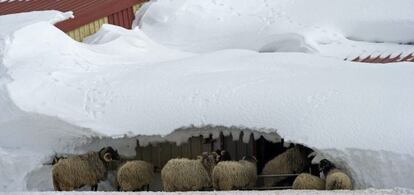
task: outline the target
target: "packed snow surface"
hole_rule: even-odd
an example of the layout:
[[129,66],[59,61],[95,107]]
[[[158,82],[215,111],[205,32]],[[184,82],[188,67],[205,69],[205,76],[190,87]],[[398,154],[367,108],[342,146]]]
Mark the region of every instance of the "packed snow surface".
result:
[[[105,24],[99,32],[79,44],[50,24],[72,16],[71,14],[52,11],[0,16],[0,156],[0,189],[7,191],[26,190],[33,180],[43,185],[31,189],[51,189],[50,175],[39,178],[28,172],[43,169],[41,163],[54,153],[73,152],[76,147],[86,142],[86,137],[102,135],[167,135],[179,127],[193,125],[199,126],[208,124],[245,127],[276,132],[286,140],[302,143],[317,149],[351,174],[357,188],[386,188],[401,187],[414,188],[414,148],[412,144],[414,137],[414,63],[387,64],[383,65],[346,62],[342,60],[354,52],[384,52],[407,51],[413,47],[396,43],[414,42],[414,6],[412,1],[402,0],[391,3],[381,0],[375,3],[351,1],[331,3],[321,0],[310,3],[306,1],[210,1],[170,1],[158,0],[145,5],[137,14],[141,20],[135,22],[141,27],[130,30]],[[315,14],[305,14],[310,9]],[[371,43],[377,41],[388,43]]]
[[[174,48],[195,52],[215,51],[221,49],[246,49],[263,52],[298,52],[319,53],[323,55],[338,58],[355,58],[357,54],[367,52],[367,55],[378,53],[393,54],[397,55],[407,50],[414,52],[411,47],[402,47],[397,43],[405,43],[414,42],[414,0],[400,0],[392,2],[388,0],[365,1],[355,0],[340,1],[322,0],[262,0],[208,0],[204,1],[192,0],[157,0],[149,3],[137,13],[138,20],[134,22],[154,40]],[[387,42],[383,44],[373,44],[368,42]]]

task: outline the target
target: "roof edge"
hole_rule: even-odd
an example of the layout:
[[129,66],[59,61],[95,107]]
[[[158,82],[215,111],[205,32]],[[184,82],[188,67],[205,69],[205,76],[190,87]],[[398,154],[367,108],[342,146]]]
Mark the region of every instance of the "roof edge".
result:
[[93,11],[90,12],[77,15],[75,14],[75,18],[66,20],[55,24],[55,26],[65,32],[68,32],[75,29],[99,19],[112,14],[128,8],[136,4],[138,4],[146,2],[148,0],[112,0],[98,5],[93,9],[99,10],[99,12]]

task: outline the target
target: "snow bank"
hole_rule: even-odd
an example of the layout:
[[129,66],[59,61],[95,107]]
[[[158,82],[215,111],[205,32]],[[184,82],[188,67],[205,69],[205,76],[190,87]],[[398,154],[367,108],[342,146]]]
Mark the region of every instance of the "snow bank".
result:
[[[344,1],[316,0],[312,1],[302,0],[280,0],[276,1],[268,0],[226,0],[216,1],[178,0],[174,1],[164,0],[152,1],[136,14],[139,21],[135,21],[135,25],[139,27],[153,39],[165,45],[179,49],[198,52],[215,51],[221,49],[246,49],[261,51],[271,43],[274,51],[289,51],[304,52],[317,51],[326,56],[345,58],[349,53],[342,54],[354,50],[360,53],[367,49],[369,44],[350,40],[377,42],[403,43],[414,42],[414,2],[410,0],[398,0],[391,3],[387,0],[367,1],[352,0]],[[278,43],[288,43],[289,48],[284,48],[285,44]]]
[[[0,185],[0,191],[7,191],[26,190],[26,174],[36,168],[41,167],[43,162],[47,161],[48,156],[58,152],[73,152],[74,147],[82,142],[82,137],[87,137],[98,134],[89,130],[71,125],[54,117],[47,116],[36,113],[27,113],[18,108],[10,98],[9,93],[6,88],[6,84],[14,79],[7,74],[7,70],[5,64],[9,47],[14,43],[14,32],[32,23],[41,22],[45,22],[50,26],[51,23],[65,19],[71,15],[53,11],[37,12],[14,15],[1,16],[0,23],[0,117]],[[33,37],[30,32],[25,36]],[[72,142],[76,139],[76,143]]]
[[[126,54],[118,54],[108,55],[108,45],[121,45],[120,50],[128,46],[110,42],[99,45],[88,45],[76,43],[52,27],[42,24],[37,24],[17,32],[5,62],[9,76],[14,80],[7,85],[11,98],[22,110],[57,117],[76,125],[93,129],[108,135],[117,135],[129,132],[145,135],[159,134],[164,135],[181,126],[211,124],[230,126],[263,127],[278,129],[280,135],[288,140],[295,140],[319,148],[334,148],[343,149],[349,147],[377,150],[387,150],[404,153],[414,154],[414,149],[410,143],[413,138],[411,130],[414,118],[413,85],[414,80],[412,64],[374,65],[365,66],[298,53],[278,53],[266,54],[242,50],[228,50],[190,57],[183,55],[175,60],[169,59],[164,62],[151,62],[151,55],[154,59],[164,54],[153,47],[140,46]],[[28,37],[24,35],[29,31],[43,37],[27,46]],[[122,43],[133,44],[135,39],[131,39]],[[142,57],[147,53],[152,53],[147,57]],[[122,38],[128,40],[128,35]],[[376,139],[371,138],[376,134]]]

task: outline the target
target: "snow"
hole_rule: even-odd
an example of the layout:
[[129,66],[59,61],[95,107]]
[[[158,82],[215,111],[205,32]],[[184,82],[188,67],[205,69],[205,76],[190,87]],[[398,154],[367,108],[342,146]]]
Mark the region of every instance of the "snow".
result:
[[[230,0],[212,0],[200,2],[196,0],[157,0],[149,3],[137,13],[139,21],[135,21],[135,26],[139,26],[151,38],[165,45],[186,51],[199,52],[215,51],[222,49],[247,49],[257,51],[265,51],[271,44],[274,51],[305,52],[317,52],[323,55],[343,59],[354,52],[361,53],[374,47],[387,53],[392,53],[394,47],[401,48],[397,43],[408,43],[414,41],[414,11],[414,2],[410,0],[402,0],[392,3],[386,0],[368,1],[351,0],[347,1],[313,0],[311,4],[306,0],[280,0],[276,1],[268,0],[242,0],[238,1]],[[367,42],[388,42],[385,44],[375,44],[375,46]],[[279,43],[289,43],[290,48],[285,48],[286,44]]]
[[[51,190],[50,167],[42,166],[54,153],[79,153],[88,150],[92,137],[105,136],[118,138],[104,143],[114,143],[124,156],[133,152],[131,136],[140,135],[140,143],[147,144],[151,141],[169,140],[180,143],[192,135],[210,133],[186,130],[211,124],[251,129],[257,139],[262,132],[269,140],[276,141],[282,137],[287,141],[302,143],[315,149],[322,154],[318,158],[328,157],[351,174],[357,188],[392,188],[397,187],[414,188],[414,159],[413,134],[414,108],[414,63],[383,64],[365,64],[342,61],[349,56],[404,52],[412,51],[413,46],[398,43],[413,42],[414,6],[412,1],[400,0],[396,3],[388,3],[384,0],[375,3],[350,1],[330,3],[326,0],[304,1],[229,1],[171,1],[159,0],[148,3],[136,14],[142,19],[134,23],[141,28],[130,30],[105,24],[99,32],[86,39],[84,43],[76,42],[51,24],[70,17],[72,13],[61,13],[56,11],[34,12],[14,15],[0,16],[0,108],[0,191]],[[380,191],[361,191],[361,193],[413,193],[406,190],[395,189]],[[314,10],[314,15],[304,14],[307,10]]]

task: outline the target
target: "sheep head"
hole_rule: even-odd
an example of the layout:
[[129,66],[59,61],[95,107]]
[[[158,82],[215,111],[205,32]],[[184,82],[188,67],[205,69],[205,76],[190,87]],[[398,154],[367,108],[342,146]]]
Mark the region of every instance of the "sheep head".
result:
[[117,150],[115,150],[111,147],[105,147],[101,149],[99,153],[100,158],[105,162],[108,163],[114,160],[120,160],[120,157]]
[[200,158],[202,163],[204,167],[208,172],[210,174],[215,166],[217,162],[217,156],[218,156],[215,152],[211,153],[203,152],[201,157]]
[[217,155],[217,163],[223,161],[231,161],[231,157],[228,151],[224,150],[217,149],[216,151]]
[[320,161],[319,167],[319,171],[324,173],[324,175],[328,175],[327,174],[331,169],[335,168],[335,165],[333,163],[326,159],[324,159]]

